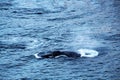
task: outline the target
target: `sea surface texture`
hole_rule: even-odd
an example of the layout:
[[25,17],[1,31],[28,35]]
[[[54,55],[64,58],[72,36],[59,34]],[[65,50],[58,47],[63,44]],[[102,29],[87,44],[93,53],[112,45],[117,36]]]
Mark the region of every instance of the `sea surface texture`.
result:
[[[120,80],[120,0],[0,0],[0,80]],[[36,59],[33,55],[36,53],[44,54],[56,50],[76,51],[80,49],[90,49],[95,50],[99,52],[98,56],[91,58],[76,58],[78,59],[64,57],[45,59]]]

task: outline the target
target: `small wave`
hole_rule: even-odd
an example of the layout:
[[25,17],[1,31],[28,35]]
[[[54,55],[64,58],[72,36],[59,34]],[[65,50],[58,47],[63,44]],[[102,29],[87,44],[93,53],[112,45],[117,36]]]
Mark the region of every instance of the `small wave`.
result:
[[0,10],[9,10],[9,8],[2,8],[4,7],[0,8]]
[[0,40],[0,48],[11,49],[17,48],[24,49],[32,49],[38,47],[40,45],[38,40],[34,38],[24,37],[8,37],[10,38]]
[[105,40],[118,41],[120,41],[120,34],[116,34],[112,35],[108,37],[105,38]]
[[64,20],[77,19],[84,17],[80,15],[76,15],[74,16],[62,17],[50,19],[46,19],[49,21],[60,21]]
[[27,45],[21,44],[0,44],[0,48],[5,49],[25,49],[26,47],[25,46]]
[[53,13],[58,13],[63,12],[58,10],[54,11],[49,10],[42,8],[32,8],[34,9],[28,8],[13,8],[15,9],[11,9],[13,14],[18,14],[31,15],[39,15]]
[[4,7],[8,6],[6,7],[12,6],[12,4],[7,2],[3,2],[1,3],[0,1],[0,7]]
[[78,53],[81,54],[81,57],[94,57],[98,56],[99,52],[98,54],[98,51],[89,49],[80,49],[79,48]]
[[16,8],[18,9],[14,9],[12,13],[16,13],[25,14],[42,14],[46,12],[44,9],[38,8],[31,9],[27,8]]

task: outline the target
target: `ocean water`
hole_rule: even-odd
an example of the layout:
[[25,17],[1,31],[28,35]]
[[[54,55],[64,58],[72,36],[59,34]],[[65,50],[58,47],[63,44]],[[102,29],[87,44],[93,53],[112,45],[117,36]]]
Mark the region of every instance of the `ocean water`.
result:
[[[120,80],[120,0],[0,0],[0,80]],[[61,58],[43,59],[36,59],[33,55],[39,52],[42,54],[49,52],[49,51],[60,50],[76,51],[80,49],[85,49],[91,49],[95,50],[99,52],[99,56],[92,58],[79,58],[75,59],[60,57]]]

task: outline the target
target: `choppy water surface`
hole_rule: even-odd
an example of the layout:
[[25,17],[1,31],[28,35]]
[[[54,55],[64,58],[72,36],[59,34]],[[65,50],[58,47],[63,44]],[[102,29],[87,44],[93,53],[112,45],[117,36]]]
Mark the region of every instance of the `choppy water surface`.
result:
[[[29,0],[31,1],[25,0],[0,0],[0,80],[7,80],[11,79],[26,80],[34,79],[43,80],[120,80],[120,11],[119,13],[120,7],[120,0]],[[58,50],[66,50],[75,51],[82,48],[93,49],[99,51],[99,56],[92,58],[81,58],[77,59],[63,58],[63,57],[55,59],[48,59],[38,60],[32,55],[37,52],[42,52],[43,54],[49,51]]]

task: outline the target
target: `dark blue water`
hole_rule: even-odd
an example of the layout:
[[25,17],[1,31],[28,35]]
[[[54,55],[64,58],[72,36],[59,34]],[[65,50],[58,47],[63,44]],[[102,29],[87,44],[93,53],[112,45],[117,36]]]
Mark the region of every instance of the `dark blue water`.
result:
[[[120,80],[120,5],[120,0],[33,0],[27,1],[29,0],[0,0],[0,80],[35,80],[33,79],[40,80]],[[63,57],[55,59],[44,59],[40,60],[36,59],[33,55],[37,52],[42,52],[41,55],[49,51],[58,50],[66,50],[75,51],[82,48],[93,49],[99,51],[99,56],[92,58],[81,58],[77,59],[63,58]]]

